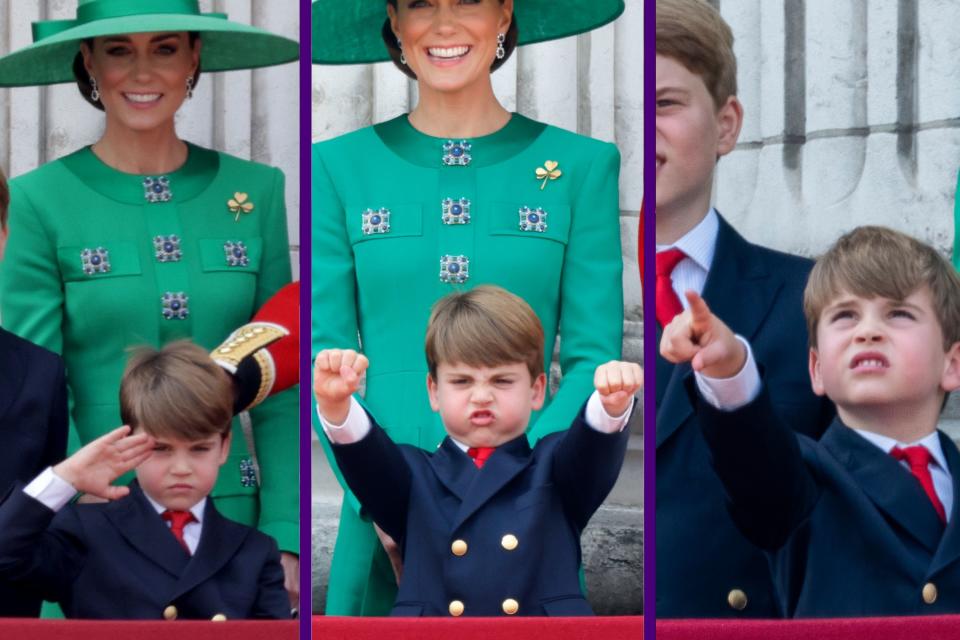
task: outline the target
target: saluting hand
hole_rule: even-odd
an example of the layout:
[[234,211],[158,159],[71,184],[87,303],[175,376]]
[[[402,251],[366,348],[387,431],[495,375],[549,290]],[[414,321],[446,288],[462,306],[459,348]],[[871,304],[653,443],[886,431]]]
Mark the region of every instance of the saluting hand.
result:
[[639,364],[619,361],[611,361],[598,367],[595,372],[594,383],[604,409],[609,416],[616,417],[622,416],[629,407],[633,396],[643,386],[643,372]]
[[367,357],[352,350],[328,349],[320,352],[315,359],[314,378],[314,391],[319,411],[327,421],[333,424],[342,424],[346,419],[349,412],[350,397],[359,387],[361,378],[369,364]]
[[77,491],[98,496],[107,500],[116,500],[129,494],[129,486],[112,486],[112,482],[125,473],[133,469],[151,456],[154,444],[154,439],[143,433],[129,435],[131,430],[129,426],[124,425],[94,440],[60,463],[53,467],[54,472],[73,486]]
[[690,362],[694,370],[712,378],[730,378],[737,374],[743,367],[746,361],[747,352],[742,342],[738,340],[729,327],[712,313],[704,300],[696,292],[688,291],[684,294],[689,303],[689,308],[677,316],[664,328],[660,344],[660,352],[663,357],[672,363]]

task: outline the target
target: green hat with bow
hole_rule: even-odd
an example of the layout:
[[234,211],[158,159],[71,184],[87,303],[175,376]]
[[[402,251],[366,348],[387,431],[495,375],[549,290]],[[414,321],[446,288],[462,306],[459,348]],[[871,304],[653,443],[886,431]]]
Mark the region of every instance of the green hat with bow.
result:
[[26,86],[51,84],[74,81],[72,65],[81,41],[101,36],[151,32],[198,32],[203,43],[201,68],[207,72],[263,67],[293,61],[299,58],[299,44],[293,40],[247,25],[228,20],[225,14],[200,12],[198,0],[78,0],[76,18],[71,20],[47,20],[33,23],[33,44],[0,57],[0,86]]
[[[381,30],[387,17],[385,0],[315,0],[312,5],[312,62],[319,64],[349,64],[388,61],[390,57],[381,36]],[[616,19],[625,9],[623,0],[514,0],[514,16],[519,32],[518,45],[532,44],[579,34],[602,26]]]

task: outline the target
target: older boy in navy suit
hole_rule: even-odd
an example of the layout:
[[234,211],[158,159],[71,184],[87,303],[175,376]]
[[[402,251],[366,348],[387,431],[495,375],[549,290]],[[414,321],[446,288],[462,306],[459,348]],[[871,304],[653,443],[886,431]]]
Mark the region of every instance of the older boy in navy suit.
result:
[[[0,505],[0,574],[30,584],[47,599],[59,602],[68,618],[167,619],[289,618],[289,606],[276,543],[263,533],[221,517],[208,495],[229,450],[233,397],[230,380],[199,346],[177,341],[158,351],[145,350],[131,358],[121,384],[121,416],[128,425],[114,430],[38,476],[27,487],[16,486]],[[67,504],[79,490],[113,501],[95,504]],[[110,482],[135,467],[137,480],[128,487],[111,486]]]
[[[66,452],[67,432],[67,399],[63,362],[59,356],[22,339],[0,328],[0,369],[3,379],[0,389],[0,493],[4,493],[17,482],[26,483],[46,467],[62,459]],[[0,579],[0,616],[35,617],[40,613],[41,597],[25,584],[16,584]],[[6,245],[9,193],[5,177],[0,172],[0,262]]]
[[803,301],[811,338],[808,363],[814,392],[834,400],[839,415],[819,442],[792,433],[773,410],[763,377],[746,341],[736,336],[693,291],[687,294],[691,307],[665,328],[660,351],[671,361],[691,361],[701,393],[697,412],[718,473],[729,496],[729,508],[738,527],[756,545],[768,551],[781,605],[788,615],[800,617],[936,614],[960,612],[960,483],[960,453],[951,439],[936,429],[946,393],[960,387],[960,277],[935,250],[900,233],[879,227],[862,227],[842,237],[815,265]]
[[439,411],[448,435],[435,453],[393,443],[352,396],[367,365],[367,358],[352,351],[325,350],[316,357],[314,388],[322,423],[347,482],[378,525],[398,543],[403,555],[403,570],[393,616],[588,615],[592,612],[579,587],[580,534],[613,485],[623,461],[628,434],[625,428],[642,375],[637,364],[611,362],[596,369],[595,392],[569,430],[542,438],[532,450],[524,433],[532,410],[541,407],[545,390],[543,330],[537,317],[523,300],[497,287],[484,286],[443,298],[435,305],[427,331],[428,391],[433,409]]
[[[716,161],[735,147],[743,119],[743,108],[738,100],[732,32],[717,11],[703,0],[657,0],[656,31],[656,314],[659,330],[684,308],[682,293],[689,289],[701,294],[736,331],[750,339],[757,359],[765,368],[772,403],[794,429],[817,437],[833,417],[832,406],[812,393],[806,379],[805,328],[801,307],[802,290],[812,264],[809,260],[773,251],[747,242],[710,206]],[[764,556],[737,531],[723,507],[723,490],[709,463],[708,451],[683,383],[691,373],[689,365],[673,365],[658,356],[656,374],[656,546],[657,552],[656,611],[657,617],[780,617]],[[770,212],[773,225],[778,213]]]

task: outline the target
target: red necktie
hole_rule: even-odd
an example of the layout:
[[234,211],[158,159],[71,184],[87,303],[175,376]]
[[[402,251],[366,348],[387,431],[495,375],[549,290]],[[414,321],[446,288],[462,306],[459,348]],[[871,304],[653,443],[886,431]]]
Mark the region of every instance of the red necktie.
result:
[[665,327],[674,317],[683,311],[682,303],[673,288],[671,276],[672,272],[679,262],[687,256],[679,249],[673,248],[657,253],[655,257],[656,267],[655,298],[656,310],[656,318],[661,327]]
[[906,461],[910,468],[911,473],[915,476],[931,501],[941,521],[946,522],[945,510],[935,491],[931,474],[928,467],[933,458],[929,451],[922,445],[903,448],[895,447],[890,452],[893,457],[899,461]]
[[184,538],[184,527],[189,523],[195,521],[193,514],[189,511],[176,511],[166,510],[160,515],[164,520],[170,523],[170,530],[182,547],[186,550],[188,554],[192,554]]
[[489,457],[495,451],[496,447],[470,447],[467,451],[468,455],[472,458],[474,463],[478,468],[482,468]]

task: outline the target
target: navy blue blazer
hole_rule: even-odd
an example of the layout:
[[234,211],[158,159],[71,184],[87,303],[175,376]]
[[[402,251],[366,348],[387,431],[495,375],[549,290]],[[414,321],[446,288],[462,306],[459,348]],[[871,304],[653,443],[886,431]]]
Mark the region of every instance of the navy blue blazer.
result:
[[[0,494],[5,493],[18,482],[27,483],[44,469],[62,460],[66,453],[68,427],[66,391],[63,362],[59,356],[18,337],[7,331],[0,329],[0,449]],[[0,616],[35,617],[40,614],[41,597],[24,585],[0,580]]]
[[[709,454],[683,381],[692,376],[690,364],[673,365],[658,355],[656,370],[656,551],[657,555],[656,614],[660,617],[780,617],[765,557],[738,532],[724,508],[724,491],[710,464]],[[751,344],[756,361],[764,368],[774,405],[796,430],[817,437],[832,419],[833,405],[812,393],[808,370],[808,342],[801,297],[813,262],[748,243],[721,216],[715,254],[702,295],[714,313]],[[735,588],[746,594],[746,606],[741,610],[734,609],[727,599]]]
[[836,419],[819,441],[793,434],[780,420],[765,390],[755,401],[733,412],[718,411],[700,400],[698,414],[719,475],[729,495],[732,518],[748,538],[768,552],[781,605],[789,617],[839,617],[960,613],[960,453],[949,437],[940,432],[940,442],[953,479],[954,504],[945,530],[920,483],[896,460]]
[[26,495],[19,484],[0,502],[0,574],[29,583],[48,600],[59,602],[67,617],[94,619],[163,619],[165,610],[175,606],[177,619],[209,619],[220,613],[230,619],[263,618],[289,619],[290,611],[277,545],[269,536],[219,515],[211,498],[207,502],[200,541],[194,556],[186,553],[134,481],[129,496],[109,503],[68,505],[56,514],[36,500]]
[[584,422],[583,409],[568,430],[542,437],[531,450],[525,434],[498,447],[481,469],[447,437],[435,452],[394,443],[374,421],[369,433],[357,443],[331,446],[345,479],[373,520],[400,545],[404,559],[403,573],[392,616],[449,616],[454,599],[463,605],[462,616],[504,615],[512,599],[517,605],[516,615],[589,616],[593,612],[582,594],[578,576],[581,559],[580,534],[614,485],[625,455],[629,429],[613,434],[598,433]]

